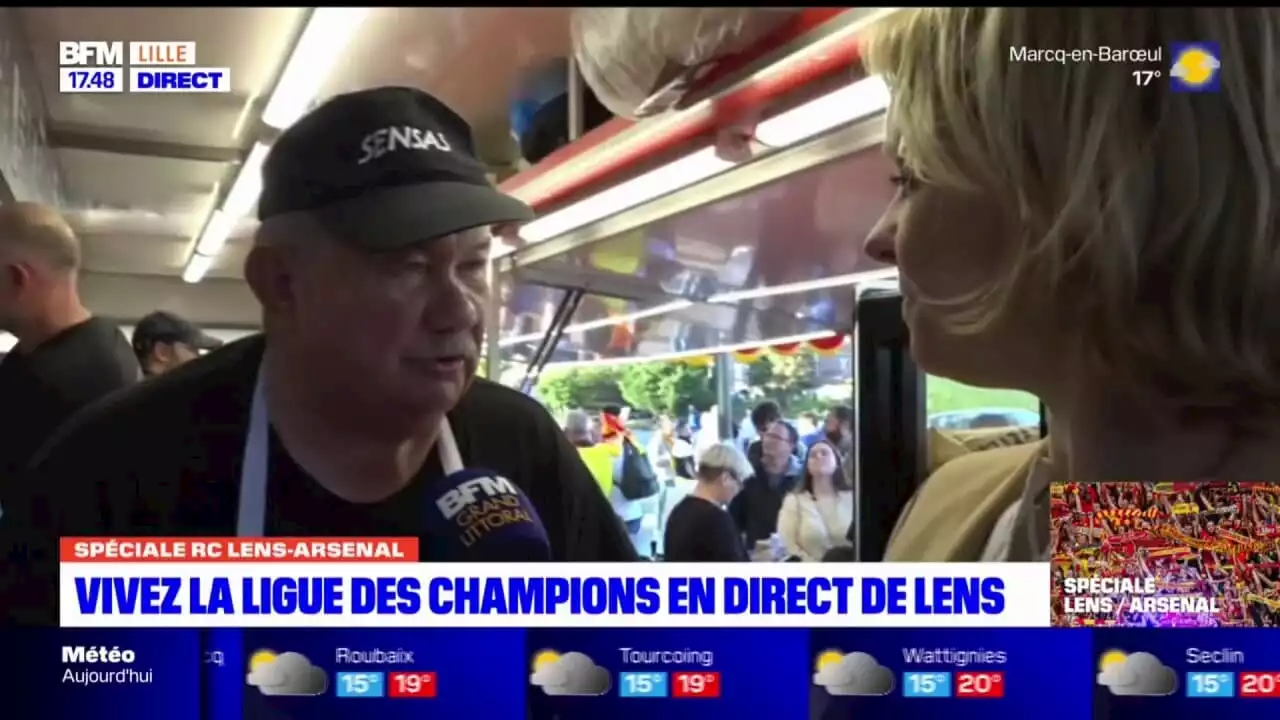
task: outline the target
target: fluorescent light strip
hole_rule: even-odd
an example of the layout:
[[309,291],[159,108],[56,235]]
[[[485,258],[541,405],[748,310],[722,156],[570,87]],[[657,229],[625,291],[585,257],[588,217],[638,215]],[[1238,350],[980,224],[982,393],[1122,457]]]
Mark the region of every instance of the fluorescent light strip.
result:
[[193,284],[200,282],[213,264],[216,257],[194,253],[189,260],[183,274],[182,278],[185,282]]
[[240,166],[237,176],[220,208],[212,212],[204,225],[195,250],[184,272],[184,280],[191,283],[200,282],[212,262],[207,263],[197,258],[204,257],[213,258],[221,252],[239,220],[248,214],[256,202],[262,187],[262,168],[269,151],[269,146],[260,142],[255,144]]
[[273,128],[283,129],[292,124],[307,111],[355,34],[369,15],[370,8],[343,8],[319,7],[314,8],[262,115],[262,121]]
[[[569,326],[564,329],[564,333],[580,332],[620,325],[651,317],[662,315],[691,307],[693,303],[686,300],[677,300],[644,310],[625,315],[589,321]],[[536,341],[545,336],[545,331],[502,339],[499,343],[500,347],[505,347],[522,343]]]
[[[728,304],[768,297],[772,297],[816,290],[855,285],[862,282],[890,280],[898,277],[898,268],[886,268],[776,286],[733,291],[710,296],[704,304]],[[567,334],[614,326],[682,310],[694,306],[693,302],[686,300],[678,300],[644,310],[620,316],[605,318],[567,326],[562,333]],[[499,341],[499,347],[505,347],[540,340],[545,335],[545,331],[504,338]]]
[[853,123],[885,110],[889,103],[889,90],[883,79],[879,75],[866,78],[761,122],[756,129],[755,136],[758,141],[771,148],[787,147],[842,125]]
[[627,210],[671,192],[706,180],[732,167],[734,163],[718,158],[714,148],[708,147],[600,192],[589,198],[526,224],[518,232],[527,244],[538,243]]
[[852,285],[863,282],[878,280],[895,279],[899,276],[897,268],[887,268],[873,271],[866,271],[776,286],[726,292],[714,295],[708,298],[707,303],[727,304],[763,298]]
[[647,362],[668,361],[726,353],[769,346],[828,338],[836,335],[835,331],[822,331],[783,337],[764,341],[744,342],[699,350],[668,353],[650,356],[626,358],[611,358],[583,361],[571,361],[547,364],[540,375],[544,375],[549,371],[579,368],[616,366]]
[[[708,147],[540,218],[524,226],[519,232],[527,245],[539,243],[701,182],[731,168],[734,164],[717,157],[714,147]],[[757,139],[774,149],[790,146],[837,127],[863,119],[888,108],[888,89],[879,76],[866,78],[760,123],[756,132]],[[513,247],[500,252],[499,256],[515,252]]]
[[210,216],[194,252],[199,255],[210,256],[215,256],[219,254],[228,240],[236,222],[236,218],[221,210],[216,210]]
[[235,181],[221,205],[222,211],[236,220],[248,215],[258,200],[263,184],[262,169],[270,148],[265,143],[257,142],[252,148],[241,165]]

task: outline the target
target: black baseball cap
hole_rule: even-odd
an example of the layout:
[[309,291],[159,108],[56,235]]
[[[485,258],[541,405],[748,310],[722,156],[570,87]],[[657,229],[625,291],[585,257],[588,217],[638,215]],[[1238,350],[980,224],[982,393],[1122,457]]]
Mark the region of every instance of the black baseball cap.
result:
[[158,343],[181,343],[197,350],[212,350],[221,346],[223,342],[205,333],[196,325],[172,313],[157,311],[142,318],[135,327],[132,338],[132,344],[136,354],[140,356],[146,355]]
[[389,251],[475,227],[529,221],[535,215],[527,205],[498,191],[487,179],[485,166],[477,159],[470,126],[448,106],[423,91],[407,87],[383,87],[339,95],[326,101],[283,132],[274,144],[263,166],[263,186],[258,205],[259,221],[286,213],[307,212],[344,240],[370,251]]

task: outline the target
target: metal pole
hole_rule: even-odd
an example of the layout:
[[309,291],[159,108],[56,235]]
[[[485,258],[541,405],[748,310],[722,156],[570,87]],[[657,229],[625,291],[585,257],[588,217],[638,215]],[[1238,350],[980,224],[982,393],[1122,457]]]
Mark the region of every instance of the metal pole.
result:
[[725,441],[733,441],[734,395],[734,377],[735,363],[730,353],[720,353],[715,356],[715,364],[714,369],[717,394],[718,422],[719,437]]
[[485,364],[484,373],[486,378],[493,382],[501,383],[501,349],[499,344],[501,328],[501,298],[500,277],[494,260],[489,261],[487,271],[488,286],[490,290],[489,300],[484,309],[485,343]]
[[576,60],[570,56],[568,63],[567,95],[568,111],[568,142],[573,142],[580,138],[584,131],[584,85],[582,76],[578,71]]

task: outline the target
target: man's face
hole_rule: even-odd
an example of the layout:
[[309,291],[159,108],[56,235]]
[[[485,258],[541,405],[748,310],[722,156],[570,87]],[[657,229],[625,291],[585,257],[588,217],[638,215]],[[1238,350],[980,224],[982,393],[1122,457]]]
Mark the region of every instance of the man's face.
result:
[[157,342],[152,350],[150,368],[151,372],[156,373],[167,372],[199,357],[199,352],[187,344],[180,342]]
[[302,268],[296,275],[293,315],[296,331],[319,357],[327,357],[331,367],[360,394],[390,408],[398,406],[414,412],[446,412],[454,406],[476,373],[483,332],[483,319],[489,291],[487,274],[490,243],[488,229],[479,228],[425,241],[395,253],[369,254],[336,241],[325,242],[315,257],[299,260]]
[[753,420],[753,426],[760,437],[764,436],[769,427],[779,421],[779,418],[773,417],[769,417],[761,423],[755,423]]
[[789,431],[782,422],[774,422],[766,428],[762,435],[762,453],[765,458],[780,459],[788,457],[794,451]]
[[839,417],[834,413],[830,413],[825,417],[824,428],[827,434],[836,435],[840,433],[842,429]]

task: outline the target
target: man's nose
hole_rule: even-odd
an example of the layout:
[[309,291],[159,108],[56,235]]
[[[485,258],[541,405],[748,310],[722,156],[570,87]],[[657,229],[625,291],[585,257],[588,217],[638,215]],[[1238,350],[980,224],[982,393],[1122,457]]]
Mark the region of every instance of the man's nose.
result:
[[426,309],[428,325],[434,330],[445,332],[471,328],[479,324],[483,311],[483,305],[488,299],[485,294],[477,292],[453,277],[443,282],[439,292]]
[[879,263],[896,266],[897,262],[895,237],[898,229],[896,214],[891,207],[884,213],[871,230],[864,242],[864,253]]

